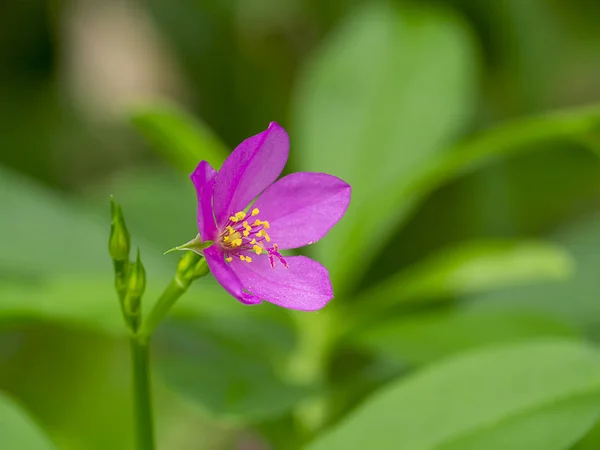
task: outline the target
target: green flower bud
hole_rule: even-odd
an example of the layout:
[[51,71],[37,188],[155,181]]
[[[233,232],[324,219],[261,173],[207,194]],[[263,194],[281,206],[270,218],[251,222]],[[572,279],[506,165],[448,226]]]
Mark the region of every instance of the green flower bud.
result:
[[194,267],[193,280],[200,278],[207,275],[208,274],[210,270],[207,263],[205,258],[201,258]]
[[127,297],[129,297],[141,299],[145,291],[146,285],[146,272],[140,257],[140,252],[138,248],[136,261],[132,265],[130,270],[127,291]]
[[193,251],[187,251],[180,259],[177,267],[176,278],[184,288],[188,288],[192,281],[208,274],[209,270],[205,258],[201,256]]
[[115,261],[126,261],[129,259],[130,247],[130,235],[127,229],[123,215],[121,205],[116,204],[111,196],[111,228],[108,247],[111,258]]
[[145,269],[141,261],[139,249],[138,249],[136,261],[131,266],[129,274],[129,278],[127,288],[127,292],[123,301],[123,305],[125,317],[126,320],[133,332],[136,332],[141,322],[141,300],[145,291],[146,283],[146,274]]
[[202,257],[196,253],[192,251],[186,251],[180,259],[176,271],[176,278],[187,288],[191,282],[193,278],[196,266]]

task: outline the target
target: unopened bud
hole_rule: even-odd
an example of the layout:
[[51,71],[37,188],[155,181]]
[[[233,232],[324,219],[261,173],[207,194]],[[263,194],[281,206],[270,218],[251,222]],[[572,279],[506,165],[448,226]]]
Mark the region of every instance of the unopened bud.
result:
[[186,251],[180,259],[177,267],[176,274],[176,278],[183,284],[187,287],[192,281],[197,263],[201,260],[202,257],[196,253],[192,251]]
[[138,248],[136,262],[132,264],[129,276],[128,286],[127,295],[141,298],[145,292],[146,284],[146,272],[140,257],[140,252]]
[[126,261],[129,259],[130,247],[130,235],[127,229],[123,215],[121,205],[116,204],[111,196],[111,228],[109,240],[109,251],[111,258],[115,261]]
[[146,274],[145,269],[141,261],[139,249],[138,249],[136,261],[131,266],[126,295],[124,301],[124,307],[126,318],[134,332],[136,331],[140,323],[141,315],[140,307],[142,297],[145,291],[146,283]]

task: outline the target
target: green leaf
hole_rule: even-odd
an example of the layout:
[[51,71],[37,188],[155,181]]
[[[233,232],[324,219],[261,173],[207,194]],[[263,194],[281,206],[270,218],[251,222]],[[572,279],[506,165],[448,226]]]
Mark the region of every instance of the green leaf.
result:
[[285,413],[312,392],[308,387],[287,382],[281,374],[286,368],[280,366],[293,351],[294,338],[288,316],[284,311],[273,306],[264,305],[260,308],[253,308],[251,312],[244,308],[244,314],[238,316],[202,318],[195,323],[176,322],[176,327],[167,327],[160,336],[162,350],[157,361],[159,372],[169,386],[190,400],[194,400],[204,409],[214,415],[238,419],[264,419]]
[[600,324],[600,303],[598,296],[600,285],[599,271],[600,263],[600,215],[596,214],[564,225],[546,237],[568,251],[574,260],[577,269],[572,278],[564,282],[551,285],[539,283],[528,286],[509,287],[495,292],[488,292],[466,297],[470,309],[478,311],[497,312],[505,310],[536,311],[556,316],[583,329],[589,334],[597,337]]
[[553,317],[539,313],[513,312],[498,312],[494,313],[459,311],[425,313],[403,317],[378,324],[353,336],[354,344],[401,363],[421,364],[468,349],[497,343],[519,341],[534,337],[545,336],[574,337],[579,334],[573,327]]
[[191,173],[201,160],[206,160],[215,168],[220,167],[228,153],[225,145],[210,131],[206,125],[173,105],[165,104],[155,104],[135,108],[131,114],[131,121],[133,125],[148,141],[155,149],[178,168],[186,173]]
[[409,301],[422,301],[452,295],[462,295],[497,289],[507,286],[524,284],[540,281],[566,280],[573,272],[573,262],[566,252],[554,244],[530,241],[512,242],[490,242],[471,242],[447,249],[436,254],[387,279],[360,295],[360,299],[372,309],[382,309],[397,303]]
[[[378,226],[378,237],[377,241],[369,240],[369,247],[359,253],[355,253],[356,243],[361,242],[365,223],[356,224],[350,237],[353,244],[341,249],[337,257],[342,261],[360,259],[364,263],[348,265],[349,272],[345,276],[349,279],[358,275],[357,271],[366,269],[368,261],[373,258],[394,232],[395,226],[407,220],[411,214],[434,189],[451,180],[485,166],[507,156],[536,148],[534,144],[563,139],[581,141],[596,130],[600,123],[600,106],[575,109],[515,120],[476,135],[463,142],[456,145],[447,152],[431,158],[406,177],[400,187],[375,195],[362,213],[364,217],[377,217],[383,207],[394,212],[384,226]],[[379,201],[385,197],[386,203]]]
[[46,436],[24,411],[12,400],[0,392],[0,432],[2,447],[6,449],[33,450],[51,450],[56,448],[54,446]]
[[[463,448],[453,446],[454,442],[465,443],[465,448],[489,448],[467,446],[489,441],[493,448],[513,448],[532,450],[564,450],[592,427],[600,412],[600,353],[595,349],[578,342],[552,339],[488,348],[463,354],[436,364],[387,386],[368,400],[353,414],[307,447],[311,450],[325,450],[341,448],[348,450],[371,448],[382,450],[404,448],[414,450],[433,450]],[[499,447],[505,437],[509,443],[518,442],[519,446]],[[551,438],[556,435],[554,427],[559,427],[560,436],[555,443]]]
[[460,437],[444,445],[438,446],[436,450],[531,450],[558,450],[569,449],[592,428],[600,413],[600,395],[594,394],[559,402],[539,411],[529,412],[502,420],[489,429],[483,429],[472,434]]
[[[360,9],[338,29],[307,67],[295,99],[295,115],[296,143],[303,170],[333,173],[353,185],[353,198],[347,215],[327,238],[315,248],[321,261],[325,261],[336,279],[348,273],[365,252],[370,252],[384,242],[386,234],[394,229],[397,204],[397,193],[411,173],[456,137],[470,116],[475,93],[475,62],[473,41],[463,22],[451,15],[429,9],[425,11],[399,11],[385,2],[373,2]],[[365,238],[363,230],[374,230],[370,239]]]

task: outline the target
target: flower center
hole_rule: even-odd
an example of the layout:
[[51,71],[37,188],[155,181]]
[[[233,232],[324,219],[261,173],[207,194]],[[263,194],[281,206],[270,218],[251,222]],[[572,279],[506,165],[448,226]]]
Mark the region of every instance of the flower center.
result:
[[277,244],[270,245],[271,239],[267,231],[270,227],[269,221],[257,219],[252,220],[252,217],[258,216],[260,212],[258,208],[254,208],[249,217],[242,211],[230,216],[219,236],[219,244],[227,255],[225,259],[228,263],[232,261],[233,257],[237,257],[241,260],[249,263],[252,262],[252,257],[246,254],[252,252],[258,255],[265,253],[268,255],[271,267],[275,267],[275,257],[287,268],[288,264],[279,253]]

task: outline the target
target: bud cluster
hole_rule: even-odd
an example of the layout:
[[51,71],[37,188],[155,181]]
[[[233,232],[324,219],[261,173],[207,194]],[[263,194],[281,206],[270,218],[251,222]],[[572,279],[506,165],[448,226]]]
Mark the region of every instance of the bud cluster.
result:
[[111,228],[108,247],[110,255],[113,261],[115,276],[115,287],[118,294],[125,322],[132,331],[136,333],[141,321],[141,301],[146,285],[146,272],[140,257],[140,253],[138,248],[136,260],[133,262],[129,260],[131,240],[122,211],[121,205],[115,203],[111,197]]

